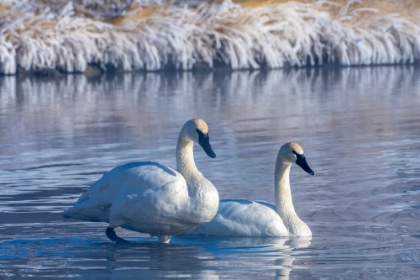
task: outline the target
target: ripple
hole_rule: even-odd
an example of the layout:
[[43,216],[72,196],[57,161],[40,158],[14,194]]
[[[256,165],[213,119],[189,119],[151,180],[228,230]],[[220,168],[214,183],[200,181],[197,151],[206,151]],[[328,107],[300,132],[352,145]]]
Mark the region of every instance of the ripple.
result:
[[[84,78],[65,77],[58,80],[15,79],[13,83],[2,83],[12,77],[0,77],[0,86],[15,85],[12,89],[1,89],[0,127],[0,278],[34,277],[113,278],[165,278],[220,279],[242,278],[285,279],[376,279],[391,278],[418,279],[420,216],[419,198],[420,134],[417,128],[420,124],[419,70],[415,67],[378,67],[373,68],[307,69],[284,71],[217,73],[151,73],[139,78],[135,73],[121,74],[94,82],[82,81],[76,88],[74,82]],[[312,240],[255,238],[222,239],[174,237],[170,245],[157,244],[157,239],[120,229],[117,233],[133,243],[123,246],[111,244],[104,235],[106,224],[64,220],[61,212],[74,203],[83,192],[104,173],[117,165],[132,161],[156,160],[168,166],[175,166],[174,150],[180,126],[191,116],[200,116],[208,120],[212,144],[218,157],[210,161],[200,147],[195,147],[195,159],[199,169],[217,186],[221,198],[240,198],[273,201],[274,161],[279,148],[284,142],[297,141],[304,147],[306,158],[317,175],[309,176],[296,166],[291,169],[291,181],[295,208],[300,217],[310,226],[314,234]]]

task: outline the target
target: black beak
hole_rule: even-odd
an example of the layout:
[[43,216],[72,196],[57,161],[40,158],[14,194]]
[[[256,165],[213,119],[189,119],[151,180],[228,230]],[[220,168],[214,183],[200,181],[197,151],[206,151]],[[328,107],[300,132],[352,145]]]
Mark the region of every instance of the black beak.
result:
[[195,130],[197,131],[199,138],[199,144],[203,149],[209,157],[214,158],[216,157],[216,155],[212,149],[211,144],[210,146],[209,138],[208,134],[204,134],[204,133],[197,129]]
[[297,157],[296,164],[299,166],[305,171],[311,175],[314,175],[314,173],[310,167],[309,166],[304,155],[303,154],[299,154],[294,152]]

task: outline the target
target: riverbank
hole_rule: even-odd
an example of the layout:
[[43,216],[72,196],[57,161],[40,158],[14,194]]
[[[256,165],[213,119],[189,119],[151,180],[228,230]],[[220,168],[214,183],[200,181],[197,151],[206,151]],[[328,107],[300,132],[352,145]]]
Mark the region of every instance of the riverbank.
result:
[[96,1],[49,1],[45,0],[27,1],[6,0],[0,4],[0,74],[33,73],[97,73],[113,71],[136,71],[189,70],[227,68],[232,70],[247,69],[298,67],[330,65],[389,65],[418,63],[420,56],[420,4],[409,0],[399,2],[391,1],[305,1],[301,2],[277,1],[252,1],[248,0],[199,2],[136,0],[103,1],[100,6]]

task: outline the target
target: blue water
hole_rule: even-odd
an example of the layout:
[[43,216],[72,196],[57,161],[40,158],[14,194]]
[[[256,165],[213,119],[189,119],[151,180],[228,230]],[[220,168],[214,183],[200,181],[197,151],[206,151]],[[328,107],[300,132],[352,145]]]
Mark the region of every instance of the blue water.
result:
[[[420,79],[420,69],[412,66],[396,67],[282,70],[262,72],[131,73],[89,78],[82,75],[70,75],[52,78],[0,77],[0,278],[41,277],[67,277],[100,279],[157,278],[228,279],[416,279],[420,276],[420,201]],[[217,187],[222,198],[262,199],[273,202],[274,164],[278,149],[286,142],[295,141],[301,144],[315,176],[310,176],[295,166],[290,173],[295,210],[313,231],[313,238],[173,238],[170,245],[158,244],[156,239],[126,230],[117,231],[119,235],[130,240],[132,245],[114,245],[105,237],[106,224],[62,219],[61,213],[102,174],[117,165],[131,161],[154,160],[175,167],[174,149],[179,131],[184,122],[191,117],[202,117],[209,123],[211,143],[218,157],[211,159],[197,145],[195,155],[197,166]]]

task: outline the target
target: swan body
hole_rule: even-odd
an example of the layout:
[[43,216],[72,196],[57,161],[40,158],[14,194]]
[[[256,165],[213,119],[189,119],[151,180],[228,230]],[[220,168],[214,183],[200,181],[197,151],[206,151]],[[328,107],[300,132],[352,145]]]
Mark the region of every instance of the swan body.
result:
[[198,170],[193,160],[193,142],[199,143],[210,157],[216,157],[209,142],[207,123],[200,119],[194,119],[187,122],[181,130],[178,140],[176,153],[177,161],[177,170],[165,166],[153,161],[128,163],[117,167],[106,173],[82,195],[74,206],[64,211],[63,217],[96,222],[105,222],[110,224],[105,234],[113,241],[124,241],[115,234],[114,228],[121,227],[143,233],[148,233],[152,236],[158,236],[160,242],[169,243],[170,236],[181,234],[194,227],[209,221],[213,218],[217,211],[219,202],[218,192],[211,182],[204,177]]
[[309,167],[303,154],[303,150],[299,144],[291,142],[283,145],[279,151],[276,162],[275,177],[275,188],[276,204],[272,204],[264,201],[254,201],[242,199],[229,199],[220,201],[218,211],[213,220],[197,227],[185,233],[189,235],[228,236],[234,237],[291,236],[311,236],[312,233],[308,226],[299,218],[294,209],[292,200],[289,177],[291,166],[294,162],[308,173],[314,176],[314,172]]
[[248,237],[255,236],[289,236],[288,232],[282,220],[275,210],[275,205],[266,202],[241,199],[229,200],[220,200],[218,213],[211,222],[198,227],[188,232],[187,235],[205,235],[228,236]]

